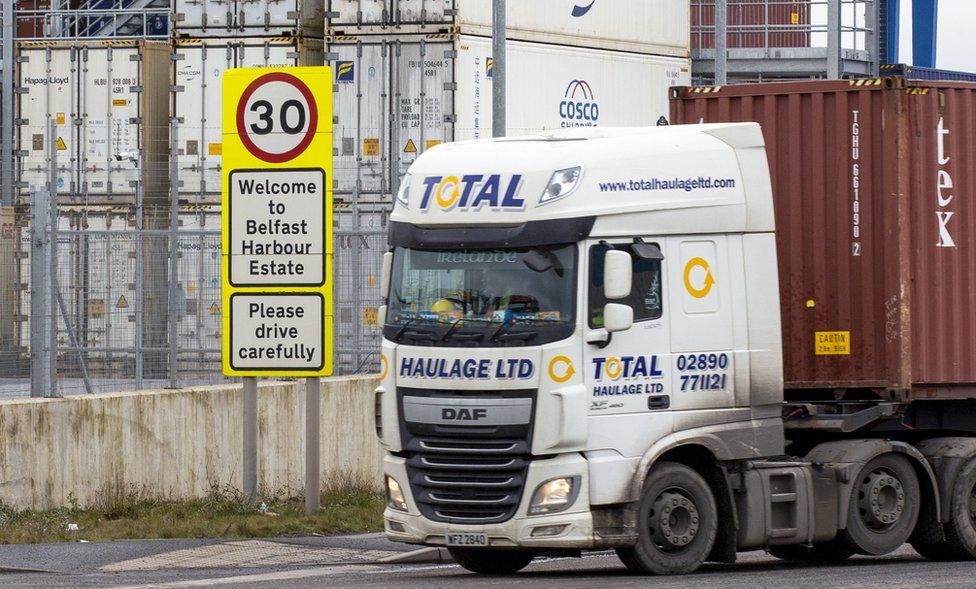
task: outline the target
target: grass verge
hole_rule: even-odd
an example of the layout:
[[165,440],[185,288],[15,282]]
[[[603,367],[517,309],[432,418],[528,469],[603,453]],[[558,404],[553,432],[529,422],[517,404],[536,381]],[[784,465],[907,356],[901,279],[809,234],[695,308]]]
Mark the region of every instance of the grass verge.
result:
[[0,544],[61,542],[82,540],[99,541],[126,539],[189,538],[241,538],[320,534],[324,535],[379,531],[383,529],[382,513],[385,503],[383,495],[365,485],[347,486],[326,489],[321,496],[322,509],[316,515],[306,516],[304,512],[304,496],[283,491],[258,499],[257,504],[265,503],[268,514],[246,500],[238,490],[228,487],[214,487],[206,498],[182,501],[164,501],[145,498],[134,492],[109,494],[97,505],[82,509],[71,499],[71,506],[43,511],[26,510],[17,512],[0,503]]

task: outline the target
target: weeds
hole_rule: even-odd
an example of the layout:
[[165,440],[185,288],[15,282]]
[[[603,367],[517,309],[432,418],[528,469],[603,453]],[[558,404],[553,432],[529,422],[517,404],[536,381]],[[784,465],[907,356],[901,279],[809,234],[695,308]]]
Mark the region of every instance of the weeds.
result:
[[[383,497],[369,481],[337,480],[326,481],[323,487],[320,513],[305,516],[303,494],[284,489],[265,493],[254,503],[249,503],[238,489],[229,485],[213,485],[204,498],[181,501],[165,501],[149,497],[146,493],[130,489],[103,493],[98,504],[82,509],[73,495],[69,495],[68,506],[41,511],[27,510],[18,511],[0,502],[0,544],[151,538],[201,538],[208,537],[237,538],[366,532],[382,530]],[[256,506],[266,503],[269,514],[262,514]],[[68,524],[78,524],[78,531],[68,531]]]

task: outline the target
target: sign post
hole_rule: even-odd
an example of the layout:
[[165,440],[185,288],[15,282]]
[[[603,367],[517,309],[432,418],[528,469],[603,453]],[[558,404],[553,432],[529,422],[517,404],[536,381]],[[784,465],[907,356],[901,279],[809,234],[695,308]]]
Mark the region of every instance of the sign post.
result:
[[318,511],[319,485],[318,435],[319,377],[332,374],[333,339],[332,262],[332,70],[326,67],[231,69],[223,74],[222,269],[223,346],[222,363],[224,375],[244,377],[243,488],[248,499],[256,498],[257,474],[257,376],[307,377],[306,406],[306,508],[311,512]]

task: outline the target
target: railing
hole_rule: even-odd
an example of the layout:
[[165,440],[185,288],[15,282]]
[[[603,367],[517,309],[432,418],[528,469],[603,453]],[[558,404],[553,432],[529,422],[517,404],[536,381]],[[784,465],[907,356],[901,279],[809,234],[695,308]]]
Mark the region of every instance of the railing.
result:
[[169,7],[136,9],[126,8],[91,9],[83,10],[22,10],[17,12],[18,40],[74,39],[79,38],[95,40],[129,38],[164,39],[169,38],[171,11]]
[[[832,29],[829,16],[831,0],[727,0],[727,47],[731,49],[825,48],[829,45],[828,37]],[[840,9],[839,30],[841,50],[875,51],[876,27],[876,0],[839,0]],[[693,49],[713,49],[715,32],[715,0],[691,0],[691,41]]]

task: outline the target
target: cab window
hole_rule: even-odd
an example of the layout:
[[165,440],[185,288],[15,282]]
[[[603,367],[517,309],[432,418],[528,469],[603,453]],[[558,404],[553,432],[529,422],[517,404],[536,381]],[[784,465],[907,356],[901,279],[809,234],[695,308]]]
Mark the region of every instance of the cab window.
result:
[[589,327],[594,328],[603,327],[603,307],[608,302],[604,295],[603,278],[605,254],[611,247],[630,254],[632,262],[633,282],[630,294],[627,298],[613,301],[631,306],[634,311],[634,322],[659,319],[663,313],[661,273],[661,260],[640,258],[633,253],[631,244],[598,244],[590,247],[589,308]]

